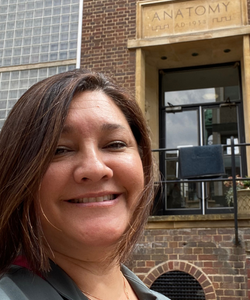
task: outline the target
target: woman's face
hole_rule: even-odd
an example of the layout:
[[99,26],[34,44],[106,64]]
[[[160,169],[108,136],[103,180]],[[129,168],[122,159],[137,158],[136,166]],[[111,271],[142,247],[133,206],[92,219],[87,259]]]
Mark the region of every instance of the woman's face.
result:
[[71,104],[54,158],[44,175],[39,192],[40,210],[41,221],[45,236],[53,252],[80,258],[83,253],[93,254],[97,251],[108,249],[117,243],[119,239],[127,228],[139,196],[144,186],[143,169],[136,142],[127,120],[121,111],[112,100],[101,91],[87,91],[76,95]]

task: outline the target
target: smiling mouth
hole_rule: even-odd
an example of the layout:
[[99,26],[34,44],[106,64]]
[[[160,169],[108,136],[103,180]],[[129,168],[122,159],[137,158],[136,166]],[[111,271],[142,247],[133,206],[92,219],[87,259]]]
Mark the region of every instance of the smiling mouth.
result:
[[110,194],[112,195],[107,195],[99,197],[91,197],[87,198],[71,199],[66,202],[75,203],[88,203],[101,202],[113,200],[117,198],[117,195],[115,194]]

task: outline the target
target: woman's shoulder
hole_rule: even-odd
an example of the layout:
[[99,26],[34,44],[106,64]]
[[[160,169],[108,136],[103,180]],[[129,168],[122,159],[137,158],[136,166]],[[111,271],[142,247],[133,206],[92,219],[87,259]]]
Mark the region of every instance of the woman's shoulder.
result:
[[22,277],[22,275],[19,271],[20,267],[12,266],[9,271],[2,276],[0,280],[0,299],[3,300],[14,300],[18,299],[23,300],[28,300],[28,299],[23,292],[20,286],[19,287],[20,283],[19,282]]
[[55,291],[44,279],[28,270],[28,269],[17,266],[12,266],[8,272],[5,275],[1,277],[0,282],[0,300],[34,300],[32,299],[40,300],[45,300],[44,296],[50,297],[50,299],[57,300],[62,300],[59,294],[55,292]]
[[171,300],[165,296],[164,295],[149,289],[133,272],[126,267],[124,266],[122,266],[122,272],[135,292],[137,295],[139,299],[146,300]]
[[3,276],[0,280],[0,299],[3,300],[28,300],[28,299],[24,294],[22,291],[12,279],[7,276]]

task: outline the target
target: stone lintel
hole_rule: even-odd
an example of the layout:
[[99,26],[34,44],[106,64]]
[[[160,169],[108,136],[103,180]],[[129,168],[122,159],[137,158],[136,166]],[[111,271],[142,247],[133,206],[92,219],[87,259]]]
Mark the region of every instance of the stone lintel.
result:
[[[235,224],[234,219],[234,214],[212,214],[210,215],[180,215],[158,216],[153,216],[149,217],[149,220],[147,224],[146,229],[170,229],[193,228],[234,228]],[[238,214],[238,226],[241,228],[246,228],[250,227],[250,214]]]
[[145,47],[156,46],[170,44],[185,42],[190,42],[199,40],[203,40],[221,38],[233,36],[242,36],[250,34],[250,28],[249,24],[244,26],[241,26],[230,28],[214,30],[211,30],[203,32],[194,32],[186,34],[180,34],[172,36],[152,38],[137,39],[133,40],[128,40],[127,47],[128,45],[128,49],[142,48]]

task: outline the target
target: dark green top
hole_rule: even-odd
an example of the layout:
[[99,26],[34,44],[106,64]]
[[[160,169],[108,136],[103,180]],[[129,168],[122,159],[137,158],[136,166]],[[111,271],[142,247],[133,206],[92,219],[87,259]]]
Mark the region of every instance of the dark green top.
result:
[[[12,266],[10,270],[0,281],[0,299],[3,300],[89,300],[79,289],[72,279],[58,266],[52,262],[51,265],[51,271],[47,274],[45,279],[44,279],[25,268],[17,266]],[[139,299],[142,300],[170,300],[162,295],[147,288],[139,278],[125,266],[122,266],[122,272],[126,278]]]

